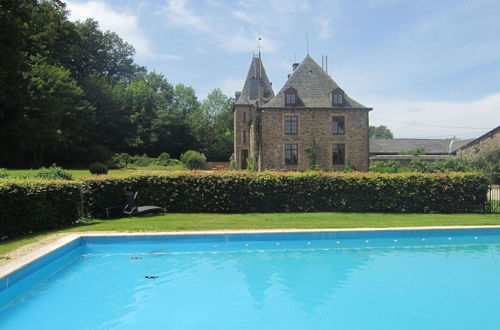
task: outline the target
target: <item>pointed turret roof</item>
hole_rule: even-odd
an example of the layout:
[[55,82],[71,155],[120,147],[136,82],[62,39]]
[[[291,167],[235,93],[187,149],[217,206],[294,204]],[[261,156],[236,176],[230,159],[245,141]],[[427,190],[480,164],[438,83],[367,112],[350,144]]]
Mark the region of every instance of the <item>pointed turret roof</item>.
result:
[[274,93],[270,82],[268,78],[260,57],[261,56],[254,56],[251,63],[244,86],[242,90],[241,94],[235,104],[255,104],[259,98],[264,102],[274,97]]
[[[276,96],[262,107],[285,107],[285,100],[284,93],[290,88],[296,89],[298,100],[298,105],[302,107],[313,108],[332,108],[331,92],[340,88],[331,77],[315,62],[313,58],[307,55],[300,65],[295,69],[285,84]],[[371,108],[366,107],[354,100],[344,93],[343,104],[335,107],[363,109],[371,110]]]

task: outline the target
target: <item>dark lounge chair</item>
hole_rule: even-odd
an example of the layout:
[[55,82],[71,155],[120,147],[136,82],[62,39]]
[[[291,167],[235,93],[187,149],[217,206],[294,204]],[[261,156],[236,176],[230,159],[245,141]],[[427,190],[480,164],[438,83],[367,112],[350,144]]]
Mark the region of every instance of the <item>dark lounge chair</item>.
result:
[[141,215],[155,213],[164,213],[164,211],[161,207],[155,206],[136,206],[136,199],[139,192],[133,192],[125,191],[125,196],[126,204],[123,209],[123,213],[129,216],[136,215]]

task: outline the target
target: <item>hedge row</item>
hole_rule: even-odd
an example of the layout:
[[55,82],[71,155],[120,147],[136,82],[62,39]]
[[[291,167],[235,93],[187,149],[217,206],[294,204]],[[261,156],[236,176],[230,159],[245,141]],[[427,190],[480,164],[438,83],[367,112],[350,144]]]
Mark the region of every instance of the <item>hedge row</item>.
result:
[[124,190],[139,191],[138,204],[162,206],[167,212],[247,213],[252,212],[305,212],[328,211],[357,212],[415,212],[419,213],[438,212],[445,213],[484,212],[487,204],[488,179],[482,175],[471,173],[429,174],[328,173],[258,173],[236,172],[209,173],[205,172],[182,172],[159,175],[99,176],[77,182],[45,181],[15,181],[3,179],[4,183],[0,185],[0,232],[1,236],[23,234],[32,231],[60,226],[76,222],[83,208],[84,215],[90,217],[105,217],[105,207],[123,204]]
[[54,180],[31,179],[27,180],[17,179],[0,179],[0,239],[10,236],[15,236],[29,234],[38,231],[51,229],[59,227],[67,226],[77,221],[81,216],[81,182],[72,181]]
[[237,213],[260,212],[306,212],[329,211],[360,212],[439,212],[446,213],[481,212],[485,210],[488,181],[484,176],[477,174],[454,173],[450,174],[386,174],[364,173],[255,173],[235,172],[215,173],[193,172],[164,175],[90,178],[83,181],[82,190],[85,205],[90,216],[102,217],[104,208],[108,205],[118,204],[122,201],[124,189],[140,192],[138,198],[139,204],[158,205],[170,212],[206,212]]

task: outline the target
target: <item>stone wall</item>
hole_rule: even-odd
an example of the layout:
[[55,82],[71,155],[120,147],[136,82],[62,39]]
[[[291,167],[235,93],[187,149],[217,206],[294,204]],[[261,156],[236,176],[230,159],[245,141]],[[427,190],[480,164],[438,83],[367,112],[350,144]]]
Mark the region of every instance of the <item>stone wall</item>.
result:
[[[325,170],[341,170],[345,165],[332,166],[332,145],[338,143],[345,143],[345,164],[351,164],[361,171],[367,171],[369,159],[368,152],[368,111],[351,109],[315,109],[293,108],[263,108],[262,113],[262,170],[294,170],[303,171],[310,168],[310,163],[305,148],[315,145],[317,155],[316,163]],[[298,166],[285,165],[285,144],[298,144]],[[285,116],[298,116],[298,135],[286,135],[284,128]],[[345,134],[332,134],[332,121],[334,116],[343,116],[345,123]]]
[[475,140],[471,142],[465,146],[457,150],[457,155],[466,157],[469,156],[476,156],[482,152],[490,150],[496,148],[500,148],[500,127],[498,127],[491,131]]
[[[241,156],[242,150],[248,150],[249,157],[253,156],[253,147],[251,142],[253,141],[252,124],[254,119],[255,111],[255,107],[251,105],[236,105],[234,113],[234,154],[236,165],[238,169],[242,169],[243,167]],[[244,141],[244,134],[246,134],[246,141]]]

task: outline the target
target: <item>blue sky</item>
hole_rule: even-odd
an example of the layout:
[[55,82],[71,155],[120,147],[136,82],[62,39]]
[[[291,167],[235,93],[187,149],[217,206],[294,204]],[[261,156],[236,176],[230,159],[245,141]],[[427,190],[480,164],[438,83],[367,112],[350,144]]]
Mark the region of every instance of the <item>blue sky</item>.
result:
[[276,93],[285,82],[294,60],[301,61],[306,55],[306,30],[309,36],[309,52],[321,65],[321,55],[328,55],[328,70],[333,79],[352,97],[363,104],[375,108],[370,114],[371,125],[386,125],[399,137],[422,138],[442,138],[456,136],[463,138],[477,137],[500,124],[500,0],[453,1],[419,0],[410,1],[390,0],[253,0],[237,1],[209,0],[152,0],[148,1],[126,0],[70,0],[68,6],[73,20],[94,17],[103,29],[115,31],[137,49],[136,61],[150,70],[162,73],[170,82],[191,85],[202,99],[214,88],[221,88],[228,96],[241,89],[253,53],[258,53],[258,37],[262,36],[262,56],[265,67]]

